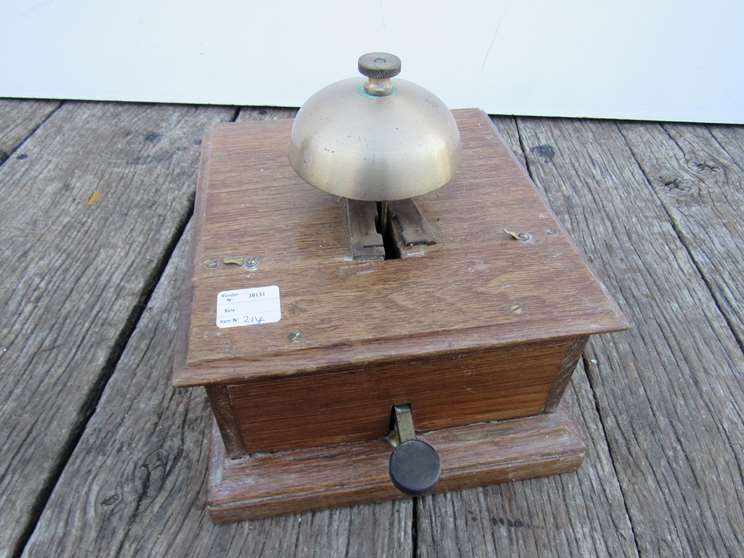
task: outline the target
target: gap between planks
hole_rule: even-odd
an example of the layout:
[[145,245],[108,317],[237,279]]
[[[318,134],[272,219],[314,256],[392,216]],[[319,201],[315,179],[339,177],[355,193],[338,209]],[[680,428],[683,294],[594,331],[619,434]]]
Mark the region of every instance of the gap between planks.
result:
[[[584,374],[591,391],[592,399],[600,424],[610,458],[610,462],[615,478],[619,478],[612,445],[609,442],[605,418],[599,406],[596,387],[590,374],[586,372],[589,368],[588,358],[586,354],[586,348],[585,346],[580,359],[584,367],[579,371],[580,366],[577,366],[573,374],[580,373]],[[532,180],[536,183],[530,165],[519,124],[518,118],[514,117],[512,119],[517,131],[520,149],[522,153],[523,161],[526,170]],[[640,550],[636,531],[622,484],[618,483],[619,489],[622,495],[623,504],[633,535],[636,552],[640,555]]]
[[[414,548],[417,548],[417,519],[413,519],[411,527],[411,537],[412,537],[411,541]],[[420,505],[420,501],[417,499],[415,506]],[[151,295],[152,291],[151,288],[147,297]],[[415,518],[419,517],[417,511],[415,517]],[[86,427],[83,425],[83,429]],[[100,393],[97,394],[100,396]],[[595,403],[596,405],[596,400]]]
[[[413,512],[413,523],[411,531],[412,541],[414,548],[414,554],[417,550],[417,544],[416,519],[418,516],[418,508],[420,505],[420,500],[416,498],[416,500]],[[592,397],[596,407],[598,404],[595,386],[591,385],[591,380],[589,381],[592,392]],[[522,143],[521,148],[526,160],[527,156],[524,149],[524,145]],[[605,426],[603,422],[602,429],[605,434],[605,439],[607,438]],[[605,418],[600,412],[599,414],[600,418]],[[627,508],[627,502],[624,497],[624,502]],[[587,377],[591,379],[591,375],[587,374]],[[608,443],[608,449],[609,447],[611,452],[611,446]],[[675,231],[678,235],[679,235],[679,231]],[[588,365],[588,361],[583,364]],[[700,268],[697,272],[701,273]],[[148,296],[152,295],[150,290],[150,292]],[[584,360],[588,357],[584,356]],[[680,241],[684,244],[681,238]],[[613,461],[613,468],[614,466],[614,459]],[[643,176],[646,176],[645,172]],[[636,545],[638,544],[636,539]],[[632,519],[631,524],[632,526]]]
[[[583,374],[591,391],[592,400],[600,425],[610,459],[609,461],[615,478],[618,479],[618,473],[612,446],[609,442],[605,418],[599,406],[596,387],[592,379],[591,375],[586,372],[589,370],[589,364],[585,346],[581,354],[580,361],[584,366],[576,366],[573,374]],[[537,184],[536,178],[533,174],[529,161],[518,119],[517,117],[511,117],[517,132],[519,146],[522,155],[521,159],[524,165],[526,171],[534,183]],[[622,500],[624,509],[633,534],[633,542],[637,554],[640,555],[640,550],[636,531],[622,484],[618,482],[618,487],[622,496]],[[572,376],[571,382],[575,381]]]
[[[616,123],[619,132],[632,155],[635,162],[646,181],[648,187],[666,213],[674,232],[687,253],[690,260],[693,264],[700,278],[704,283],[721,315],[726,322],[743,355],[744,353],[744,338],[742,338],[740,330],[736,326],[734,319],[729,310],[723,305],[713,284],[711,279],[705,271],[698,256],[691,246],[680,224],[672,212],[668,202],[653,186],[653,182],[646,169],[639,159],[622,126]],[[731,159],[734,165],[744,172],[744,170],[735,159],[718,140],[707,125],[706,128],[714,140]],[[680,152],[684,154],[684,149],[672,135],[664,124],[660,123],[658,125],[669,137],[672,142],[676,145]]]
[[[65,101],[57,102],[31,101],[9,99],[0,99],[0,167],[20,150],[25,142],[39,130],[63,105]],[[11,112],[13,117],[9,125],[4,118]]]
[[[558,476],[422,498],[416,502],[417,554],[421,556],[485,556],[497,554],[556,555],[618,555],[637,556],[637,551],[625,504],[608,451],[606,435],[596,414],[598,405],[581,362],[573,377],[565,398],[587,442],[591,457],[576,474]],[[510,117],[493,118],[499,133],[523,166],[526,155],[520,147],[514,119]]]
[[[49,476],[40,488],[34,498],[24,526],[21,530],[15,543],[10,549],[10,556],[21,556],[60,478],[95,412],[103,391],[110,380],[124,351],[140,320],[190,220],[194,206],[194,196],[192,191],[187,210],[176,223],[173,233],[165,245],[149,275],[145,277],[139,300],[133,305],[123,321],[121,328],[112,345],[111,351],[102,366],[100,374],[88,388],[88,392],[80,407],[81,414],[77,423],[67,434],[67,438],[60,446],[59,452],[50,468]],[[0,162],[0,167],[30,139],[37,133],[42,133],[44,127],[65,104],[63,100],[26,133],[9,151],[7,157]],[[234,122],[241,110],[236,107],[230,120]]]
[[[519,119],[532,146],[528,156],[553,203],[594,260],[609,286],[614,287],[637,322],[635,330],[623,335],[598,339],[587,353],[601,360],[589,359],[589,377],[597,382],[593,392],[608,426],[607,433],[628,508],[632,513],[636,542],[643,553],[674,552],[678,553],[721,552],[741,548],[742,541],[737,532],[742,516],[741,467],[738,460],[744,442],[740,436],[742,351],[687,250],[697,252],[705,278],[714,282],[724,295],[740,286],[719,281],[716,264],[723,264],[722,275],[738,263],[736,251],[727,259],[716,238],[737,236],[740,229],[730,227],[739,213],[727,213],[741,173],[700,173],[699,157],[711,156],[711,146],[698,127],[674,126],[673,131],[692,151],[681,161],[655,123],[623,123],[650,173],[639,168],[626,142],[617,131],[617,122],[558,121],[547,119]],[[649,177],[658,185],[671,173],[676,173],[693,194],[648,192]],[[665,203],[672,207],[681,229],[673,229]],[[735,146],[739,146],[738,129],[726,130]],[[742,309],[728,301],[735,318]],[[692,244],[684,245],[678,235],[684,233]]]

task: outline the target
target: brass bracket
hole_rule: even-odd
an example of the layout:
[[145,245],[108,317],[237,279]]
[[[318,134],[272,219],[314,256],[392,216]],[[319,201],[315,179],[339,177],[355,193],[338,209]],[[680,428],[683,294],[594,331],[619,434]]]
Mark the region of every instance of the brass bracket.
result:
[[425,441],[416,438],[411,404],[393,405],[392,415],[393,423],[392,431],[387,435],[387,440],[394,448],[390,456],[388,467],[390,479],[393,485],[406,495],[417,496],[430,492],[438,483],[441,473],[441,465],[440,458],[436,450]]
[[395,405],[392,410],[393,428],[386,438],[392,447],[397,447],[402,443],[416,438],[412,409],[408,403],[403,405]]

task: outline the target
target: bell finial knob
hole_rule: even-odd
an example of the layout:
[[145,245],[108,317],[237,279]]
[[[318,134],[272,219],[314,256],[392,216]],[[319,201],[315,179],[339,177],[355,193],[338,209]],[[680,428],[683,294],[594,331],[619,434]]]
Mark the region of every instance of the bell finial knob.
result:
[[360,72],[368,78],[377,79],[389,79],[399,74],[401,70],[401,59],[392,54],[383,52],[373,52],[362,55],[358,60],[358,68]]
[[392,54],[383,52],[373,52],[362,55],[358,61],[358,70],[369,79],[364,84],[365,91],[370,95],[375,96],[386,96],[391,94],[393,89],[391,78],[399,74],[401,70],[401,60],[396,56]]

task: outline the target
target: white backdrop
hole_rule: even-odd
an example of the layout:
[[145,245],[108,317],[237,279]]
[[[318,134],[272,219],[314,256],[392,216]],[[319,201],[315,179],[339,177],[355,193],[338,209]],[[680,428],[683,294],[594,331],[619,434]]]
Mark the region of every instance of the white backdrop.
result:
[[368,50],[388,50],[403,58],[403,78],[418,82],[438,94],[451,108],[477,106],[491,113],[744,123],[744,63],[744,1],[598,0],[478,0],[470,1],[314,0],[306,3],[277,0],[0,0],[0,96],[286,106],[299,106],[311,93],[332,81],[356,74],[356,58]]

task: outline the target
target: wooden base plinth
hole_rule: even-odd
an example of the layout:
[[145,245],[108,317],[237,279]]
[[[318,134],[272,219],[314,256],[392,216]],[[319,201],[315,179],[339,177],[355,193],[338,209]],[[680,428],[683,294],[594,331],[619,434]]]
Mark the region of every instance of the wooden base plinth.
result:
[[[212,433],[208,494],[208,509],[211,519],[216,522],[225,522],[406,497],[393,487],[388,476],[388,461],[392,448],[383,440],[257,455],[239,459],[226,458],[219,430],[215,424]],[[560,409],[558,412],[499,422],[484,423],[438,430],[418,435],[438,450],[442,464],[442,477],[435,491],[440,492],[574,471],[583,461],[585,449],[573,421]]]

